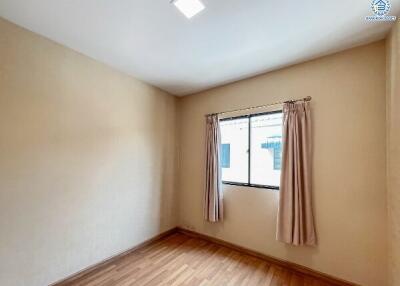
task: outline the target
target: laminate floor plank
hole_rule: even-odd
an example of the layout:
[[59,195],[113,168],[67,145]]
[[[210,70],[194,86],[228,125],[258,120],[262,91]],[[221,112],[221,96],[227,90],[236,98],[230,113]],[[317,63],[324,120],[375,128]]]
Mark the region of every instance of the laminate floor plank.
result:
[[176,233],[121,257],[72,281],[61,283],[62,286],[338,286],[309,276],[296,272],[230,248],[201,239],[192,237],[181,233]]

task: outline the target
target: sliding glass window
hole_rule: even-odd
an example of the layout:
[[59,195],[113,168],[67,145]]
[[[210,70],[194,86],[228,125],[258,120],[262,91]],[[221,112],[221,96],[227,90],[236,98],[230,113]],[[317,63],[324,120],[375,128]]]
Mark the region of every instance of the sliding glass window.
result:
[[223,183],[228,184],[276,189],[279,189],[280,174],[282,155],[282,111],[280,111],[222,119],[220,123],[221,129],[221,157],[222,177]]

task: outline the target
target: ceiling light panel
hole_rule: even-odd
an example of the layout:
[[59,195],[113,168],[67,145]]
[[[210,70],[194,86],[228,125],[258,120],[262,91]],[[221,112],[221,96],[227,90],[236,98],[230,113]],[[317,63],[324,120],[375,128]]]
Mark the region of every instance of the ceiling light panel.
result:
[[173,3],[186,17],[190,19],[191,18],[200,12],[205,9],[205,7],[203,3],[199,0],[174,0]]

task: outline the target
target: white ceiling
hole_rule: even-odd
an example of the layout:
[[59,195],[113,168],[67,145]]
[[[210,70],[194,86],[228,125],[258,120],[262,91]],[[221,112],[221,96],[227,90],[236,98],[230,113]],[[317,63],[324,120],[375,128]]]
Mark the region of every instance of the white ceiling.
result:
[[[202,0],[207,8],[191,19],[187,19],[167,0],[0,0],[0,16],[8,20],[107,64],[176,95],[185,95],[248,77],[358,45],[384,38],[392,23],[365,22],[365,16],[372,15],[371,0]],[[400,0],[392,0],[391,15],[397,15],[400,9]]]

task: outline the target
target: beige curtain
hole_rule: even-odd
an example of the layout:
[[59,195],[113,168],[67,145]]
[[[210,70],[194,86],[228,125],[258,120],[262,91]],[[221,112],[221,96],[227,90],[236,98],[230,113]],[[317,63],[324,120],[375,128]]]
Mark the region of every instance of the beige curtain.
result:
[[222,221],[223,217],[222,192],[220,159],[220,131],[218,115],[215,114],[206,116],[206,178],[204,194],[204,220],[211,222],[215,222]]
[[299,103],[285,103],[283,110],[283,146],[282,163],[279,206],[277,228],[277,239],[285,243],[293,245],[308,245],[313,246],[317,244],[314,223],[312,201],[311,170],[311,118],[309,102],[303,102]]

